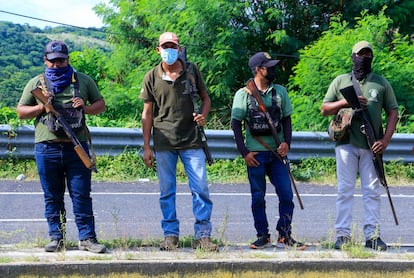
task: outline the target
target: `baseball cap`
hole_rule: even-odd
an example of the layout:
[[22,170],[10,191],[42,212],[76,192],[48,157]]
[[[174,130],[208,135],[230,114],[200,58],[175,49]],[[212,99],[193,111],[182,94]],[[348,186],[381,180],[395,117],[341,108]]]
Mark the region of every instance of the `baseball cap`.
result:
[[249,61],[249,66],[252,70],[253,69],[257,67],[272,67],[276,65],[279,61],[280,60],[273,60],[268,52],[258,52],[251,57]]
[[355,54],[359,53],[362,49],[367,48],[371,50],[371,52],[373,51],[372,48],[371,44],[369,42],[365,41],[361,41],[357,43],[353,46],[352,53],[356,53]]
[[168,42],[175,43],[173,44],[179,45],[179,40],[176,34],[171,32],[166,32],[162,34],[161,34],[159,38],[159,46],[160,46]]
[[58,58],[68,58],[68,49],[67,45],[63,42],[61,41],[55,40],[48,43],[45,48],[44,53],[47,59],[50,60]]

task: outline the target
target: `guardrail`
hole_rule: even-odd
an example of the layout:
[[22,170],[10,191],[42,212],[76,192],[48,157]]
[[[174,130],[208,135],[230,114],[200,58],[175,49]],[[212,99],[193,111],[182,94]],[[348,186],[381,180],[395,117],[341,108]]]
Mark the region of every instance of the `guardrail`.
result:
[[[142,130],[133,128],[91,127],[90,128],[94,150],[97,156],[107,155],[111,156],[115,156],[120,154],[126,150],[136,150],[140,153],[143,143]],[[293,132],[293,136],[289,158],[292,161],[298,161],[304,158],[334,157],[334,143],[329,138],[326,132]],[[11,127],[7,125],[0,125],[0,158],[5,158],[11,155],[20,158],[34,158],[34,126],[21,126],[15,130],[15,136],[8,136]],[[211,152],[214,159],[235,159],[239,154],[234,143],[233,132],[230,130],[205,130]],[[393,161],[398,160],[405,163],[414,162],[414,156],[411,151],[414,141],[414,135],[410,134],[395,133],[384,155],[384,161]]]

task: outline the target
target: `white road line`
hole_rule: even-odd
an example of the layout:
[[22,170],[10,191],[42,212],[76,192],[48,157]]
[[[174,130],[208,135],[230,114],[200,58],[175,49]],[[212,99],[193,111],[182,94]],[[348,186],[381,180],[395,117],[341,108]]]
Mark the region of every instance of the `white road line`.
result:
[[[160,192],[92,192],[91,195],[137,195],[158,196]],[[43,192],[0,192],[0,196],[3,195],[43,195]],[[210,193],[211,196],[250,196],[250,193]],[[307,193],[309,194],[300,194],[300,196],[313,197],[336,197],[337,195],[336,193],[324,194],[313,194]],[[400,194],[396,195],[390,194],[394,198],[413,198],[414,195]],[[192,194],[189,192],[182,193],[177,193],[177,195],[187,196]],[[276,193],[267,193],[266,196],[276,196]],[[355,194],[354,197],[362,197],[362,194]],[[387,197],[387,194],[382,194],[381,197]],[[64,194],[69,195],[69,192]]]

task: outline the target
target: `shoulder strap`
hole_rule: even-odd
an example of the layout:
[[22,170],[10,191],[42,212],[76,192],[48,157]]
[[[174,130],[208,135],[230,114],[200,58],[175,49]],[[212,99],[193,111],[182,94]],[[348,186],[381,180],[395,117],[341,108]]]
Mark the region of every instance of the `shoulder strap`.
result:
[[358,84],[356,80],[357,80],[355,76],[353,70],[351,73],[351,78],[353,85],[354,88],[356,93],[358,96],[362,96],[363,95],[359,84]]
[[80,89],[78,77],[76,72],[74,69],[72,76],[72,82],[71,86],[73,86],[73,96],[76,97],[80,97],[80,94],[79,87]]
[[46,77],[45,79],[44,73],[39,75],[39,80],[44,91],[48,91],[47,92],[49,96],[49,97],[53,98],[55,96],[52,89],[51,91],[50,88],[50,84]]
[[267,112],[267,110],[264,104],[263,99],[261,99],[261,96],[255,84],[253,79],[250,79],[247,83],[248,93],[250,92],[250,96],[251,94],[256,100],[259,105],[260,110],[265,113]]
[[198,91],[196,83],[193,64],[186,60],[185,64],[187,77],[186,82],[186,89],[189,90],[189,91],[191,95],[195,113],[200,113],[200,110],[197,104],[198,97]]

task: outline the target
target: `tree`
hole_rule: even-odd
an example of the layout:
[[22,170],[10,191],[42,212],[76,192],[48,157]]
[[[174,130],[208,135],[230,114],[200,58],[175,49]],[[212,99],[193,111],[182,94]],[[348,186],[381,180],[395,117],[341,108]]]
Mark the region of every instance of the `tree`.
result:
[[[207,84],[212,101],[212,111],[211,116],[221,122],[225,128],[229,128],[230,109],[234,92],[245,84],[252,75],[247,65],[249,57],[257,51],[267,51],[274,57],[281,60],[277,82],[286,86],[292,73],[292,69],[298,61],[298,50],[315,41],[329,28],[333,16],[343,13],[352,20],[347,23],[350,29],[355,23],[354,18],[361,10],[378,11],[386,4],[391,7],[386,11],[396,15],[395,11],[403,11],[398,13],[401,23],[410,21],[409,15],[414,15],[409,1],[344,1],[331,0],[323,1],[296,1],[220,0],[200,1],[178,0],[174,1],[156,0],[131,1],[127,0],[112,0],[107,4],[102,3],[94,8],[108,26],[109,39],[113,46],[114,51],[107,69],[108,86],[103,92],[116,91],[123,95],[123,99],[133,100],[135,105],[145,72],[157,64],[160,59],[154,50],[157,45],[158,36],[165,31],[172,31],[178,34],[182,45],[186,47],[189,60],[199,65]],[[315,127],[303,124],[299,126],[305,130],[316,128],[321,123],[316,123]],[[306,111],[299,99],[298,105],[301,112]],[[136,115],[136,111],[130,111],[130,115]],[[388,27],[394,26],[389,20]],[[138,112],[136,121],[141,119]],[[316,83],[321,84],[325,80],[320,80]],[[289,86],[294,90],[296,86]],[[138,102],[137,107],[143,104]],[[334,26],[339,24],[334,21]],[[310,99],[310,104],[315,104]]]
[[[325,32],[319,40],[300,51],[301,59],[294,68],[294,74],[290,77],[289,90],[292,94],[291,98],[295,111],[292,119],[294,130],[307,130],[318,131],[327,129],[329,119],[320,115],[320,105],[329,85],[333,78],[339,74],[350,72],[352,67],[351,54],[352,47],[357,41],[366,40],[372,43],[374,51],[373,71],[387,78],[393,87],[400,106],[400,132],[412,130],[413,122],[409,115],[414,113],[414,101],[412,77],[414,73],[414,63],[411,58],[414,53],[414,47],[407,36],[402,36],[395,30],[390,30],[391,21],[382,11],[377,15],[369,15],[365,13],[356,18],[357,22],[355,28],[350,28],[349,24],[340,17],[336,17],[332,19],[329,30]],[[313,117],[302,117],[307,113]]]

